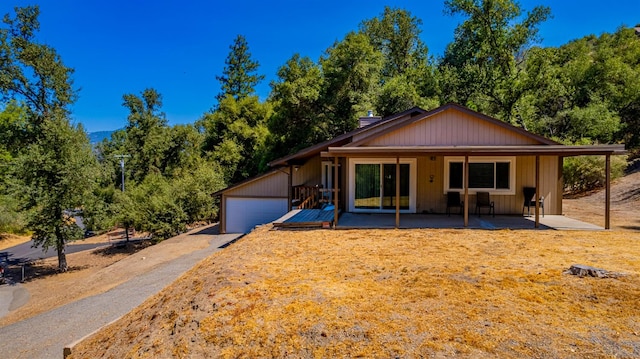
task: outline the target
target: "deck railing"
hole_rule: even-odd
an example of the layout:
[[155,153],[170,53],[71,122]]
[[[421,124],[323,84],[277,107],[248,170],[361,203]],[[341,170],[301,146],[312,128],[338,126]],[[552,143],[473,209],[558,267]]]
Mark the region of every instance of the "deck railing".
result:
[[338,189],[329,189],[318,186],[293,186],[293,195],[292,199],[296,208],[301,209],[307,209],[316,208],[324,204],[332,203],[335,193],[339,191]]

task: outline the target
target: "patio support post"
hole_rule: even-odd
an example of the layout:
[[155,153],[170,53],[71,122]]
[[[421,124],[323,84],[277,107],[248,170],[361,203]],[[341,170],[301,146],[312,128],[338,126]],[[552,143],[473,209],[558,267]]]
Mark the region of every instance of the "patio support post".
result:
[[464,227],[468,227],[469,217],[469,199],[468,186],[469,180],[468,182],[469,164],[469,158],[468,154],[465,154],[464,167]]
[[223,193],[221,196],[220,208],[219,219],[219,232],[222,234],[226,234],[226,204],[225,206],[226,201],[226,197]]
[[540,190],[539,183],[539,175],[540,169],[539,171],[540,163],[540,156],[536,154],[535,161],[535,183],[536,191],[534,201],[535,199],[535,228],[539,228],[539,212],[540,208],[539,201],[539,194]]
[[287,210],[289,213],[292,209],[292,195],[293,197],[292,190],[293,192],[292,185],[292,180],[293,166],[291,165],[289,166],[288,181],[288,205]]
[[395,225],[396,229],[399,228],[400,220],[400,169],[400,165],[399,156],[397,156],[396,159],[396,176],[395,180],[396,184],[396,204],[395,208],[396,212],[396,216]]
[[338,177],[338,156],[334,157],[334,166],[333,171],[334,177],[333,186],[334,194],[333,192],[334,198],[334,229],[337,228],[338,222],[338,192],[339,188]]
[[611,189],[611,184],[610,186],[611,178],[611,169],[610,156],[608,153],[605,157],[605,188],[606,188],[605,193],[605,229],[610,229],[610,211]]

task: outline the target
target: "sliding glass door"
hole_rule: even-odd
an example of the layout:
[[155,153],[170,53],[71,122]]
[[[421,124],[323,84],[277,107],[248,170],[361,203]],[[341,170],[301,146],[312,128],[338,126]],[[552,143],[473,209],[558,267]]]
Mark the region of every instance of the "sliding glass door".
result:
[[381,179],[380,174],[380,164],[355,164],[355,208],[362,209],[379,209],[381,205],[381,198],[380,183]]
[[[382,209],[396,209],[396,164],[382,164],[383,172],[384,174],[382,184],[383,191],[382,194]],[[400,209],[409,209],[409,204],[410,164],[400,164]]]
[[375,162],[370,160],[359,161],[355,160],[352,164],[352,191],[353,195],[352,209],[359,211],[384,212],[395,211],[397,202],[399,201],[401,210],[408,211],[415,208],[415,197],[412,201],[412,182],[415,188],[415,179],[412,181],[412,175],[415,169],[412,170],[413,164],[405,160],[400,165],[400,175],[399,179],[400,191],[400,195],[399,200],[396,196],[396,186],[397,182],[396,169],[396,163]]

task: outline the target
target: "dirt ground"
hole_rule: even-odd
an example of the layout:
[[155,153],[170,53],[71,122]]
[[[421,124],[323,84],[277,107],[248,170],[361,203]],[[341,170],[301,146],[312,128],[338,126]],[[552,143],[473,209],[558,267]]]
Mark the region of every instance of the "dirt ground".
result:
[[17,235],[0,233],[0,251],[1,251],[7,248],[15,246],[28,241],[30,240],[30,237],[26,236],[21,236]]
[[[165,244],[161,244],[138,251],[114,251],[96,250],[68,255],[68,261],[71,269],[68,273],[56,274],[51,270],[57,263],[55,257],[38,264],[42,275],[23,284],[31,293],[31,299],[26,305],[12,312],[7,316],[0,319],[0,327],[38,314],[75,300],[107,290],[138,274],[142,273],[168,258],[173,258],[183,252],[193,248],[179,248]],[[616,181],[612,187],[612,227],[616,233],[602,234],[580,234],[584,241],[591,242],[598,247],[602,236],[618,235],[617,232],[631,232],[632,243],[631,250],[637,250],[636,234],[640,229],[639,211],[635,210],[640,203],[640,173],[635,173]],[[604,224],[604,192],[600,191],[577,199],[564,199],[564,215],[600,225]],[[460,232],[453,231],[442,238],[452,243],[461,239]],[[12,242],[0,239],[0,248],[15,245],[26,238],[14,238]],[[194,241],[188,244],[202,249],[207,244]],[[423,254],[435,257],[448,256],[448,252]],[[236,285],[230,276],[229,280],[218,279],[232,287]],[[93,237],[88,241],[105,241],[106,237]],[[221,268],[208,268],[212,273],[221,271]],[[338,246],[344,241],[339,240],[335,243],[326,244]],[[611,253],[606,254],[607,259],[616,253],[613,248]],[[536,237],[543,232],[527,232]],[[640,328],[635,328],[635,336],[640,335]],[[478,261],[474,258],[467,258],[472,264]],[[307,279],[308,285],[312,285],[314,279]],[[313,264],[316,258],[306,258]],[[366,237],[369,233],[356,232]],[[293,242],[284,242],[293,248]],[[288,236],[287,232],[274,232],[279,235],[284,233]],[[244,275],[254,276],[255,272]],[[579,247],[585,243],[574,244]],[[389,236],[388,232],[383,232],[385,236]],[[562,234],[558,238],[569,236]],[[322,242],[327,239],[315,239]],[[446,246],[445,242],[438,246]],[[640,294],[636,289],[636,297]],[[181,312],[174,309],[175,314]],[[636,318],[636,322],[640,322],[640,318]],[[275,259],[269,258],[269,263]],[[143,351],[138,354],[143,354],[148,352]],[[606,259],[603,264],[608,265]],[[335,265],[349,265],[343,263]],[[296,245],[298,240],[294,238]]]
[[[74,348],[74,358],[237,357],[271,357],[294,358],[331,357],[470,357],[640,358],[640,237],[638,211],[631,211],[640,204],[637,192],[640,176],[636,174],[615,182],[612,193],[612,231],[356,230],[275,231],[265,225],[226,249],[209,257],[175,283],[115,323]],[[566,200],[565,215],[603,223],[604,206],[603,193],[594,193],[587,197]],[[580,278],[564,273],[571,265],[578,263],[610,270],[610,278]]]
[[[627,230],[640,231],[640,170],[614,181],[611,188],[611,228],[615,230]],[[602,226],[604,226],[605,201],[605,190],[600,190],[589,194],[575,198],[565,198],[563,201],[563,211],[566,216]]]
[[[73,358],[117,358],[200,357],[244,358],[265,357],[296,358],[339,357],[472,357],[635,358],[640,357],[640,241],[639,232],[606,231],[414,230],[354,230],[274,231],[265,226],[205,260],[170,286],[115,323],[73,349]],[[575,263],[590,265],[610,271],[612,278],[581,278],[562,273]]]
[[[108,247],[66,255],[69,266],[69,271],[65,273],[56,272],[57,262],[57,257],[39,261],[32,267],[33,274],[38,274],[22,284],[29,292],[31,298],[25,305],[11,312],[6,316],[0,319],[0,326],[4,326],[50,310],[71,302],[93,295],[104,292],[138,275],[145,273],[156,266],[185,254],[208,246],[208,241],[200,236],[185,237],[192,232],[188,232],[172,239],[149,247],[149,242],[121,248]],[[107,235],[88,238],[85,243],[102,243],[108,240]]]

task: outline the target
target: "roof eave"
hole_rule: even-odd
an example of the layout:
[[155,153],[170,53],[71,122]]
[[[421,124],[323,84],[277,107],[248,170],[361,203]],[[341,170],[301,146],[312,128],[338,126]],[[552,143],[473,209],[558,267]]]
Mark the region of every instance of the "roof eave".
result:
[[385,117],[380,120],[370,124],[364,127],[355,129],[351,131],[320,143],[303,149],[293,154],[282,157],[268,163],[268,167],[281,166],[286,166],[293,164],[292,161],[302,158],[306,158],[322,152],[326,148],[333,144],[341,143],[343,145],[351,142],[354,135],[362,132],[369,131],[392,121],[403,116],[422,113],[426,113],[427,111],[418,107],[413,107],[400,113]]
[[343,156],[347,157],[362,156],[401,156],[430,154],[451,155],[493,156],[530,155],[538,155],[561,156],[565,157],[587,155],[621,155],[628,154],[623,145],[603,145],[581,146],[547,145],[516,145],[512,146],[394,146],[372,147],[331,147],[320,155],[327,157]]

